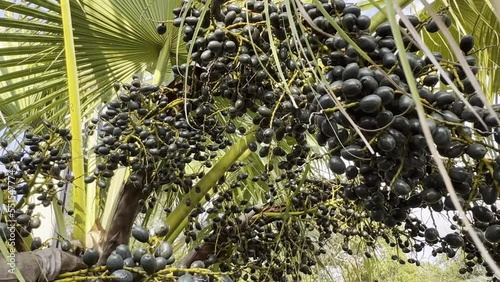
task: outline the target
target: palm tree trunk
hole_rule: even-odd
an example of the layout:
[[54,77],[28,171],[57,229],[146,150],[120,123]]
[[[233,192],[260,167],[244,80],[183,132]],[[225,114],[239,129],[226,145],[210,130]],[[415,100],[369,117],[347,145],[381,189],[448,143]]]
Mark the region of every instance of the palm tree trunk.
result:
[[[143,193],[141,188],[134,185],[131,181],[127,181],[125,184],[117,206],[115,214],[113,216],[112,222],[106,236],[105,243],[98,265],[104,265],[111,252],[116,249],[117,246],[121,244],[128,244],[129,242],[131,231],[134,221],[140,210],[139,199],[146,199],[149,195]],[[147,172],[144,171],[137,173],[138,179],[141,183],[145,183],[145,179],[147,179]]]

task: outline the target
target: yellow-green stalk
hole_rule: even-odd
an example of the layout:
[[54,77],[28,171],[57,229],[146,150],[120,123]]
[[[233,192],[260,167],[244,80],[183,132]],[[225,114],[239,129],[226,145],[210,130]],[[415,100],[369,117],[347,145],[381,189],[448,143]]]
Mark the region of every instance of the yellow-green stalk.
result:
[[[165,40],[164,44],[160,52],[159,57],[156,68],[155,67],[154,74],[154,84],[158,84],[159,85],[164,81],[166,72],[167,72],[167,68],[168,62],[170,58],[171,48],[171,40]],[[173,34],[172,29],[170,25],[168,25],[167,36],[167,38],[171,38]]]
[[74,219],[75,223],[73,237],[81,242],[85,248],[86,229],[90,231],[91,223],[86,221],[85,215],[86,199],[86,195],[84,179],[84,170],[83,147],[81,126],[82,124],[78,80],[77,67],[73,34],[70,4],[70,0],[61,0],[61,11],[63,27],[65,56],[69,98],[71,129],[72,138],[71,143],[72,169],[74,176],[73,188],[74,212]]

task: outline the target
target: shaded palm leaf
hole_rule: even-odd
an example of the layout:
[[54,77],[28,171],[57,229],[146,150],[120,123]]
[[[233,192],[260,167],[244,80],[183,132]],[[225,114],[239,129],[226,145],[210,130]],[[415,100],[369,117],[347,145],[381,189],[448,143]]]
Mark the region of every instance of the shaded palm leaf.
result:
[[[435,11],[447,11],[452,18],[455,24],[450,27],[450,31],[455,38],[460,38],[467,34],[474,36],[475,44],[474,48],[471,53],[477,60],[477,65],[481,67],[477,76],[481,85],[484,85],[484,91],[490,101],[495,95],[500,92],[500,51],[497,47],[500,43],[500,23],[495,15],[490,1],[469,0],[451,1],[449,6],[444,5],[446,1],[439,0],[432,3],[431,5]],[[446,57],[455,58],[445,39],[438,33],[430,34],[424,31],[424,40],[430,49],[440,52]],[[429,15],[426,12],[422,11],[419,18],[423,19]]]
[[[168,32],[162,36],[156,33],[156,25],[161,21],[170,21],[173,17],[172,8],[179,5],[180,1],[108,1],[72,3],[72,13],[83,115],[88,116],[101,101],[107,101],[113,93],[112,86],[115,81],[129,81],[132,74],[144,71],[153,72],[156,67],[167,62],[158,61],[159,52],[167,45],[171,51],[170,58],[175,58],[175,53],[179,51],[181,59],[185,57],[184,45],[178,51],[175,42],[177,33],[171,25],[167,23]],[[43,0],[18,2],[1,0],[0,7],[5,17],[0,19],[0,74],[0,110],[11,128],[19,130],[26,126],[36,127],[43,118],[64,125],[68,114],[66,73],[64,60],[62,27],[59,4],[55,1]],[[167,74],[163,73],[164,79]]]

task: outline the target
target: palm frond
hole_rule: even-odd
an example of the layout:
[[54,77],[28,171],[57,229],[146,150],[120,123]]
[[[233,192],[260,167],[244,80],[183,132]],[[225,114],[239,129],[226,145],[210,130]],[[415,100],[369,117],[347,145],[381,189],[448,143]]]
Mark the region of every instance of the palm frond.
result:
[[[157,34],[155,26],[160,22],[170,22],[174,15],[170,12],[181,1],[108,1],[72,2],[72,19],[74,30],[77,64],[80,83],[83,115],[88,116],[101,101],[108,101],[114,93],[111,89],[114,82],[130,80],[131,75],[145,70],[153,72],[161,50],[165,45],[169,46],[170,54],[167,58],[172,58],[176,52],[181,54],[180,58],[185,58],[185,44],[176,45],[174,26],[166,25],[172,31],[163,36]],[[69,111],[67,104],[67,88],[64,59],[62,26],[59,5],[56,1],[41,0],[17,2],[0,0],[0,9],[6,16],[0,19],[0,74],[0,110],[5,116],[10,127],[15,130],[21,130],[29,126],[36,128],[40,121],[44,119],[64,125]],[[29,121],[29,123],[15,123],[20,120]]]
[[[499,62],[500,51],[497,47],[500,43],[500,23],[495,14],[493,8],[488,1],[470,0],[451,1],[447,7],[448,1],[437,0],[431,4],[433,10],[438,11],[447,12],[452,18],[455,24],[450,27],[450,31],[455,38],[460,38],[468,34],[474,36],[475,41],[475,45],[471,55],[477,58],[477,65],[480,66],[477,77],[481,85],[483,85],[485,93],[488,99],[492,100],[495,95],[500,92],[500,60]],[[429,48],[442,53],[444,57],[455,58],[453,54],[441,33],[435,33],[431,34],[424,31],[423,36],[424,40]],[[419,15],[421,20],[427,18],[428,14],[423,10]]]

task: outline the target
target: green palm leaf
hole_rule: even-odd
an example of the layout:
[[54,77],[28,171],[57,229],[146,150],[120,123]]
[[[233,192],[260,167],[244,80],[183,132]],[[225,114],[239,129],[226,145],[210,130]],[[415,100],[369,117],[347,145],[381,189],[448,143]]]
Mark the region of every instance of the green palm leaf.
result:
[[[500,30],[500,22],[495,14],[495,1],[466,0],[450,1],[437,0],[430,4],[434,11],[447,11],[451,16],[455,25],[450,26],[450,31],[455,38],[460,38],[464,35],[469,34],[474,36],[475,40],[475,47],[472,55],[477,58],[477,65],[480,66],[480,71],[477,76],[481,85],[484,85],[484,90],[489,100],[492,100],[495,95],[500,92],[500,63],[499,59],[500,55],[500,51],[497,47],[500,42],[500,35],[497,30]],[[455,59],[455,57],[444,37],[439,33],[427,33],[424,28],[423,35],[424,41],[430,49],[443,54],[443,56]],[[387,16],[383,9],[372,18],[372,30],[381,23],[387,20]],[[421,21],[430,17],[424,8],[418,15]],[[411,1],[401,0],[401,2],[407,3]]]
[[[72,2],[72,13],[83,116],[88,117],[100,102],[110,100],[112,86],[115,81],[129,81],[132,74],[146,71],[153,73],[155,68],[172,63],[158,60],[161,50],[165,48],[170,51],[167,60],[174,58],[177,51],[182,59],[186,57],[185,46],[181,44],[178,51],[176,41],[177,32],[170,24],[166,24],[169,31],[163,36],[156,33],[157,22],[171,21],[174,15],[170,12],[180,1],[107,1]],[[59,4],[54,1],[46,0],[27,1],[19,2],[0,0],[0,8],[6,17],[0,19],[0,87],[0,111],[5,116],[10,127],[15,130],[21,130],[28,126],[36,127],[42,119],[46,119],[58,124],[66,124],[69,111],[67,101],[67,88],[64,58],[62,25]],[[161,77],[157,81],[165,80],[169,75],[162,67]]]
[[[484,90],[488,99],[492,100],[495,95],[500,92],[500,51],[497,47],[500,43],[500,23],[495,15],[491,1],[467,0],[452,1],[446,6],[447,1],[437,0],[431,4],[434,10],[438,11],[447,9],[455,24],[450,27],[450,31],[457,39],[467,34],[474,35],[475,45],[471,55],[477,58],[477,65],[481,67],[477,77],[481,85],[484,85]],[[445,39],[438,33],[430,34],[424,31],[423,37],[425,42],[431,50],[439,51],[445,56],[451,58],[455,58]],[[426,12],[422,11],[420,15],[421,20],[429,16]]]

